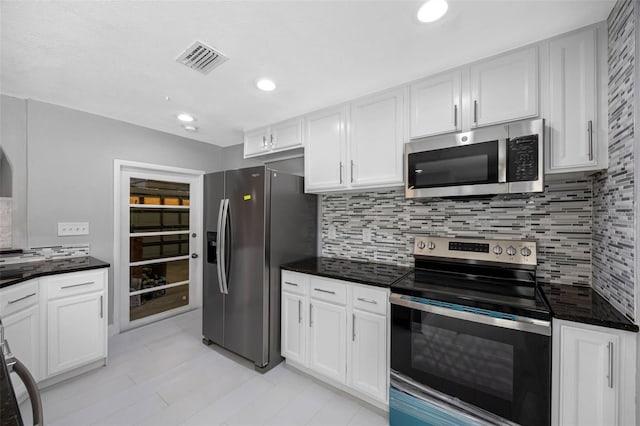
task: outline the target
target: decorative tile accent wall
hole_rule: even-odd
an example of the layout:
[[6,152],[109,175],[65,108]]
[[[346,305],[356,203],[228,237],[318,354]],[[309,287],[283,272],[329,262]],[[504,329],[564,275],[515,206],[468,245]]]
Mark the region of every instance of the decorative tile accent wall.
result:
[[635,182],[634,169],[634,89],[635,21],[634,7],[636,2],[629,0],[619,0],[615,5],[608,19],[609,37],[609,92],[608,96],[609,124],[609,169],[597,176],[594,182],[594,222],[593,287],[633,322],[636,315],[634,305],[635,270],[634,266],[635,258],[634,214],[635,210],[634,189]]
[[[322,195],[322,256],[383,262],[409,266],[413,265],[412,253],[414,237],[419,234],[454,237],[478,237],[502,239],[534,239],[538,242],[539,258],[538,276],[543,280],[564,284],[591,285],[592,203],[592,178],[582,177],[577,179],[548,183],[544,193],[536,194],[524,198],[446,199],[406,200],[402,190],[396,190],[351,194]],[[372,243],[363,242],[362,231],[365,227],[372,231]],[[335,226],[336,238],[329,238],[329,226]]]
[[8,197],[0,197],[0,249],[6,249],[12,247],[12,199]]

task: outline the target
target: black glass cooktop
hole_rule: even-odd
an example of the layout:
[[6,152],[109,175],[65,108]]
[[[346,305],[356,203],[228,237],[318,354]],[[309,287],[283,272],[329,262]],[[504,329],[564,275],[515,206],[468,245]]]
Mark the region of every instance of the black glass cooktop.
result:
[[391,286],[391,292],[417,297],[517,315],[540,319],[550,319],[551,315],[548,307],[541,292],[536,288],[535,281],[517,279],[505,277],[495,277],[465,273],[450,272],[416,269]]

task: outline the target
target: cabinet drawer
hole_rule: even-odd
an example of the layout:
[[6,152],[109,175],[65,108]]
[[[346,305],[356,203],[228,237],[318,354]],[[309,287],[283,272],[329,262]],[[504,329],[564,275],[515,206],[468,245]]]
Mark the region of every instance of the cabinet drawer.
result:
[[324,278],[314,277],[310,277],[310,294],[313,298],[326,301],[337,304],[345,305],[346,303],[347,284],[339,281]]
[[0,314],[4,317],[38,303],[39,296],[38,285],[38,280],[34,280],[24,283],[15,285],[5,289],[0,292]]
[[353,286],[352,303],[354,308],[361,310],[379,314],[386,315],[387,311],[388,296],[385,290],[375,288],[360,286]]
[[308,276],[304,274],[288,271],[282,271],[281,278],[281,287],[282,291],[303,295],[307,295],[308,281]]
[[64,297],[79,294],[103,290],[105,287],[105,275],[102,269],[97,271],[93,271],[63,274],[42,280],[43,288],[46,286],[47,296],[49,300],[60,297]]

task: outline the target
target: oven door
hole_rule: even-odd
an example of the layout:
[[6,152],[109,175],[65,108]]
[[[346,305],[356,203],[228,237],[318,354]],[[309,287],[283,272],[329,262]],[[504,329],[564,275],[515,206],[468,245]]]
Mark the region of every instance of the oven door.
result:
[[426,150],[419,150],[420,145],[410,145],[406,146],[407,197],[436,197],[493,194],[506,192],[508,188],[506,176],[506,140],[492,140],[484,142]]
[[391,369],[426,387],[460,400],[521,425],[550,425],[551,363],[551,327],[549,321],[526,318],[392,293],[391,298]]

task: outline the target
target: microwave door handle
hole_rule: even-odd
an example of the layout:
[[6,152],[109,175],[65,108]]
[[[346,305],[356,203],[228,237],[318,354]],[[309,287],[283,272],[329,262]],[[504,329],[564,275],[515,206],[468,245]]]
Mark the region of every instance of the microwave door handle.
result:
[[498,183],[507,183],[507,139],[502,139],[498,141]]

